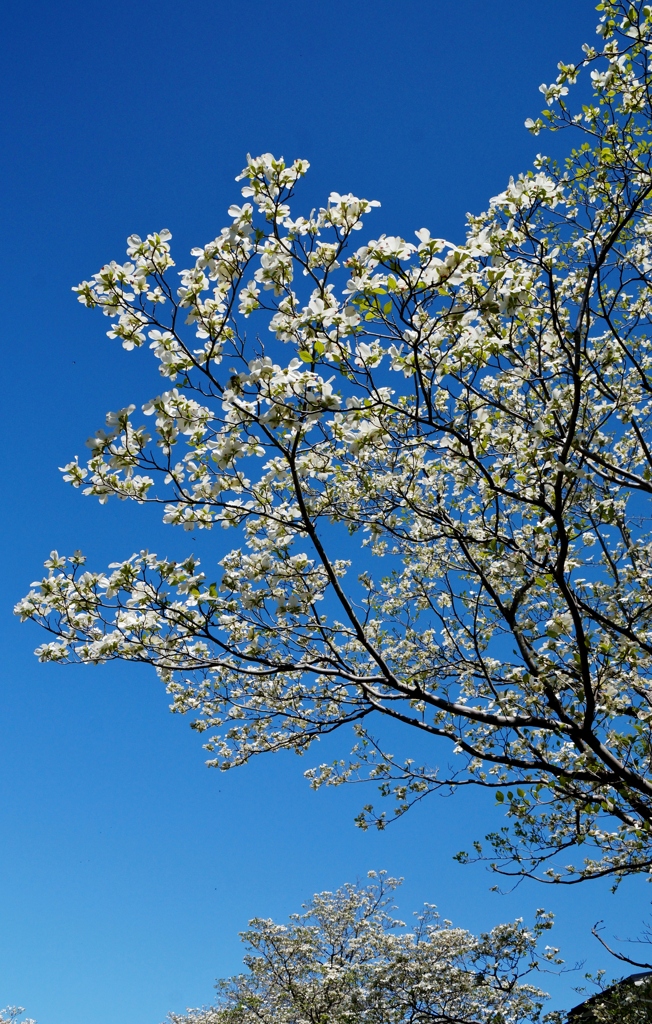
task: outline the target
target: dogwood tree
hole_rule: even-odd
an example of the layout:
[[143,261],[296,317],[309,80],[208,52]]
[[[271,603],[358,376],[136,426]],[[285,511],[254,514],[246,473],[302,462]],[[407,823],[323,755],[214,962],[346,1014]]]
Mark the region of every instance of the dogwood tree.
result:
[[22,1016],[25,1012],[23,1007],[9,1006],[0,1010],[0,1024],[37,1024],[34,1020],[22,1018]]
[[368,886],[348,885],[334,893],[326,892],[315,895],[300,914],[293,914],[288,925],[279,925],[270,920],[254,919],[242,937],[247,948],[246,973],[217,983],[217,1005],[168,1016],[170,1024],[354,1024],[395,1024],[427,1022],[434,1024],[517,1024],[539,1021],[546,994],[524,979],[538,969],[561,963],[554,948],[537,951],[537,944],[552,921],[540,911],[531,930],[520,921],[500,926],[477,937],[440,919],[433,906],[426,906],[410,932],[392,914],[392,895],[399,882],[382,874]]
[[[336,192],[307,216],[294,210],[294,195],[309,164],[265,155],[247,159],[242,199],[217,237],[194,250],[188,269],[174,270],[169,230],[128,238],[127,263],[111,262],[75,289],[81,302],[110,318],[110,333],[127,351],[148,344],[165,383],[148,403],[111,412],[90,444],[90,460],[64,466],[64,480],[103,502],[114,498],[161,505],[166,524],[217,532],[215,564],[138,552],[103,569],[87,568],[82,554],[49,556],[46,575],[16,609],[54,635],[37,650],[42,661],[137,661],[155,666],[178,712],[191,714],[215,765],[227,770],[260,753],[291,749],[304,754],[319,737],[350,726],[355,734],[351,754],[307,771],[314,787],[370,778],[395,797],[397,814],[440,786],[476,785],[493,789],[507,811],[507,826],[490,837],[497,868],[561,881],[652,870],[652,545],[648,513],[652,482],[652,6],[602,2],[598,42],[542,89],[547,107],[528,129],[568,133],[568,158],[560,165],[544,155],[469,221],[466,241],[454,245],[419,227],[413,241],[381,233],[362,244],[363,221],[379,203]],[[389,722],[432,742],[434,766],[391,754],[382,726]],[[578,79],[593,95],[575,109],[569,93]],[[367,806],[359,822],[388,820]],[[563,864],[573,846],[581,847],[575,863]]]

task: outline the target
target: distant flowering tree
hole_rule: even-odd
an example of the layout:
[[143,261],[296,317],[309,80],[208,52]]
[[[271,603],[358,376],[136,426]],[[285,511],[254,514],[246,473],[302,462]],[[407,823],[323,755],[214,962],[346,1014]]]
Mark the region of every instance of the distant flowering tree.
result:
[[3,1009],[0,1009],[0,1024],[36,1024],[36,1022],[30,1019],[20,1019],[25,1012],[23,1007],[8,1006]]
[[337,891],[317,894],[287,925],[279,925],[270,920],[254,919],[242,937],[248,951],[244,959],[247,973],[217,983],[217,1006],[168,1015],[169,1024],[403,1024],[521,1024],[540,1021],[546,994],[523,979],[539,968],[561,963],[552,947],[538,954],[536,945],[552,921],[541,911],[531,931],[519,921],[498,927],[477,937],[440,919],[432,906],[426,906],[411,932],[390,914],[392,894],[399,881],[381,876],[367,887],[348,885]]
[[[529,131],[567,130],[575,142],[563,167],[545,156],[468,221],[467,241],[457,246],[418,229],[415,244],[387,234],[351,248],[375,202],[335,193],[309,217],[292,214],[290,201],[309,164],[265,155],[247,160],[243,205],[229,208],[230,225],[200,249],[175,286],[169,231],[129,239],[127,264],[110,263],[75,289],[83,305],[100,308],[126,350],[149,344],[169,387],[143,406],[147,429],[134,405],[109,414],[86,463],[64,466],[65,479],[91,496],[161,503],[165,523],[208,530],[217,525],[237,536],[233,550],[221,549],[218,570],[141,551],[104,572],[86,570],[82,554],[49,557],[46,576],[16,608],[55,636],[37,651],[42,661],[135,661],[153,664],[172,695],[174,711],[193,714],[215,766],[228,769],[260,753],[289,749],[302,753],[321,735],[352,725],[356,737],[351,756],[307,771],[314,786],[371,778],[397,800],[397,814],[439,787],[472,784],[492,788],[507,811],[508,826],[489,837],[497,869],[560,881],[652,870],[652,541],[648,514],[652,482],[652,6],[611,0],[600,5],[599,42],[543,89],[548,106]],[[382,735],[387,720],[451,746],[456,764],[447,770],[392,756]],[[574,114],[568,92],[579,76],[590,76],[594,96]],[[576,845],[585,853],[577,864],[557,860]],[[387,820],[368,805],[359,822]]]

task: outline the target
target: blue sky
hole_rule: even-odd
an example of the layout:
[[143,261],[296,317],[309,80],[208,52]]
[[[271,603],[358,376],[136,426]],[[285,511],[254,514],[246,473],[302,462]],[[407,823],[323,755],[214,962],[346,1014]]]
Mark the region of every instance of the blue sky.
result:
[[[2,113],[2,260],[4,553],[0,611],[3,656],[0,689],[0,1003],[22,1003],[43,1024],[158,1024],[169,1010],[211,1001],[213,979],[237,970],[241,955],[237,934],[253,914],[283,918],[313,893],[383,867],[407,878],[400,901],[404,914],[431,900],[454,922],[477,929],[545,905],[558,913],[557,939],[571,961],[602,962],[588,929],[599,916],[617,933],[633,934],[648,911],[651,893],[642,882],[628,882],[614,898],[600,885],[561,890],[524,885],[507,897],[489,893],[493,879],[480,867],[459,867],[451,855],[501,822],[490,796],[479,793],[428,801],[383,834],[358,832],[351,819],[368,796],[354,789],[312,794],[301,776],[313,758],[277,757],[225,776],[204,768],[202,746],[185,721],[168,714],[166,696],[150,671],[118,665],[92,670],[38,665],[31,652],[41,636],[11,618],[12,604],[25,592],[51,548],[84,550],[98,567],[147,545],[172,556],[188,552],[191,538],[160,525],[149,509],[96,505],[62,485],[57,468],[77,453],[107,411],[150,396],[159,382],[146,353],[127,354],[104,336],[105,323],[79,307],[69,288],[121,253],[128,233],[170,227],[177,253],[214,237],[239,189],[233,180],[249,151],[308,157],[313,167],[302,193],[308,210],[335,189],[382,200],[372,230],[406,234],[425,225],[436,235],[460,239],[466,210],[477,211],[550,140],[531,138],[521,124],[540,109],[539,83],[553,79],[558,59],[572,60],[594,29],[593,3],[582,0],[400,0],[302,2],[141,0],[5,2],[0,16]],[[551,983],[562,1006],[575,1002],[573,975]],[[218,559],[221,537],[204,544],[204,558]]]

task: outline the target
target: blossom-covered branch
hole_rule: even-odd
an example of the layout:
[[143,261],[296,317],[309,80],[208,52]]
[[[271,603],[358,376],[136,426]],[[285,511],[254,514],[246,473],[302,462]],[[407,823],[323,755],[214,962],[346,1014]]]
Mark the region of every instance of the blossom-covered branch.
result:
[[[456,246],[419,228],[413,242],[384,234],[358,246],[363,219],[379,204],[336,192],[309,217],[293,214],[294,193],[309,164],[263,156],[249,159],[241,175],[244,204],[230,207],[228,224],[175,279],[168,231],[129,239],[126,264],[112,263],[75,289],[82,304],[100,308],[126,350],[149,343],[167,388],[144,405],[113,412],[90,443],[90,460],[64,466],[64,479],[103,502],[113,497],[162,504],[164,521],[188,530],[221,527],[238,538],[220,550],[217,568],[140,552],[100,573],[87,570],[82,554],[50,557],[47,574],[16,608],[53,634],[38,652],[43,661],[140,661],[155,665],[179,712],[192,714],[215,764],[227,769],[257,754],[282,749],[307,750],[318,737],[348,725],[356,731],[351,756],[309,770],[313,786],[373,778],[396,800],[397,814],[438,787],[472,784],[495,789],[508,814],[508,828],[489,837],[498,869],[557,881],[652,870],[652,543],[648,512],[652,483],[652,7],[611,2],[601,4],[600,40],[576,65],[560,64],[556,83],[542,87],[548,106],[529,130],[565,130],[573,142],[563,167],[544,156],[469,221],[466,242]],[[433,739],[433,759],[441,760],[446,740],[456,756],[447,770],[392,756],[382,737],[387,720]],[[590,76],[595,95],[576,113],[569,107],[570,88],[580,75]],[[584,856],[579,864],[558,862],[576,845]],[[367,806],[359,822],[387,820]]]

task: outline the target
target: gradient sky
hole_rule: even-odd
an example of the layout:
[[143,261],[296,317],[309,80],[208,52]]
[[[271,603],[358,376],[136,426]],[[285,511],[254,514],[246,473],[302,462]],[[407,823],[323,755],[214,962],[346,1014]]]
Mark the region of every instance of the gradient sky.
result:
[[[160,524],[150,509],[95,504],[62,484],[56,467],[84,451],[84,439],[103,423],[104,413],[155,394],[160,381],[147,352],[127,354],[105,336],[106,323],[79,307],[69,288],[113,258],[122,259],[125,236],[168,226],[179,254],[214,237],[239,193],[234,180],[248,151],[307,157],[313,166],[301,194],[308,210],[336,189],[382,200],[369,231],[407,234],[425,225],[436,235],[461,240],[465,211],[478,211],[551,140],[530,138],[522,121],[540,110],[539,83],[554,78],[557,60],[574,60],[595,29],[591,0],[348,0],[270,2],[222,0],[5,2],[0,15],[3,185],[1,195],[3,308],[3,555],[0,614],[3,671],[0,681],[0,1005],[19,1002],[42,1024],[160,1024],[168,1010],[210,1002],[214,978],[236,971],[242,958],[237,933],[254,914],[283,918],[313,894],[383,867],[407,879],[399,902],[404,915],[430,900],[457,923],[477,930],[545,905],[558,913],[557,941],[571,962],[603,963],[589,926],[603,916],[611,933],[634,934],[649,910],[650,890],[641,881],[625,883],[615,897],[600,883],[562,890],[526,884],[506,897],[488,892],[494,880],[482,867],[459,867],[451,855],[502,821],[490,794],[432,798],[382,834],[355,830],[353,815],[372,795],[355,789],[311,794],[301,772],[328,752],[266,759],[226,776],[206,769],[199,737],[167,710],[167,699],[151,670],[119,665],[97,669],[39,666],[31,652],[41,638],[33,625],[20,626],[10,613],[51,550],[83,549],[97,569],[144,546],[174,557],[200,542]],[[573,1005],[582,973],[548,981],[560,1006]],[[220,558],[220,536],[201,541],[205,561]]]

